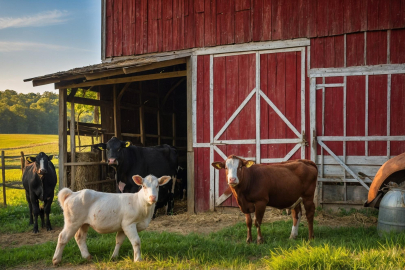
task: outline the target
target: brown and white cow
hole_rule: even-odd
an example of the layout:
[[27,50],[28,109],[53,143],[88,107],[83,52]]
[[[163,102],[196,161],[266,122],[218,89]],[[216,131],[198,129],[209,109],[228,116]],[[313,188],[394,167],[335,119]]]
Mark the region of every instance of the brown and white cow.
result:
[[299,160],[289,161],[277,164],[267,165],[254,165],[254,161],[250,161],[231,155],[223,162],[215,162],[211,165],[217,169],[226,169],[226,178],[233,194],[236,199],[241,210],[246,215],[247,233],[247,241],[249,244],[252,240],[251,232],[252,222],[251,213],[255,213],[256,218],[255,223],[257,230],[257,243],[259,244],[263,242],[260,228],[266,207],[269,206],[280,209],[284,209],[288,208],[292,209],[293,225],[290,238],[295,238],[298,234],[298,228],[301,217],[301,200],[305,207],[310,239],[314,238],[313,229],[313,222],[315,207],[313,200],[316,186],[318,173],[316,165],[312,161],[306,160]]

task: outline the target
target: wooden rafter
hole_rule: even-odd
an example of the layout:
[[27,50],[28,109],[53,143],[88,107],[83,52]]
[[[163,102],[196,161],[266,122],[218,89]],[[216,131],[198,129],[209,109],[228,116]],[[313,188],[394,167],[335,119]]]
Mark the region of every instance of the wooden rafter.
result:
[[152,80],[172,78],[187,76],[187,71],[183,70],[185,71],[181,71],[162,73],[145,75],[129,77],[125,78],[109,79],[94,81],[86,82],[75,84],[63,84],[59,83],[55,84],[55,89],[72,88],[79,88],[88,86],[107,85],[123,83]]

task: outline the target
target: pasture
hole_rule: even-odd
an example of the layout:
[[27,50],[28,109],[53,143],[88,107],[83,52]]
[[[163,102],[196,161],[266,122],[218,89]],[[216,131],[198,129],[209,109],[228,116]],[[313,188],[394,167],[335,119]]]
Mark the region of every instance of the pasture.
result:
[[[281,211],[267,209],[261,231],[266,242],[261,245],[245,243],[246,231],[244,217],[238,209],[205,213],[197,215],[189,215],[179,210],[180,202],[176,201],[178,208],[177,214],[172,216],[159,216],[153,220],[147,230],[140,233],[143,262],[135,264],[139,269],[161,269],[165,268],[182,269],[356,269],[403,269],[405,265],[405,234],[389,235],[381,239],[376,232],[377,215],[375,211],[343,211],[333,214],[317,209],[314,229],[315,239],[307,242],[308,232],[305,217],[300,225],[299,234],[297,240],[289,240],[292,223],[292,217]],[[29,211],[23,190],[15,190],[7,189],[8,208],[0,207],[0,269],[35,269],[52,268],[52,257],[56,246],[58,234],[64,225],[62,212],[55,198],[50,218],[55,230],[49,232],[41,228],[38,234],[33,234],[28,215]],[[81,258],[76,242],[72,238],[65,249],[60,269],[128,269],[134,267],[132,245],[125,239],[118,260],[110,260],[115,244],[115,234],[100,235],[90,228],[87,243],[93,259],[89,262]],[[29,135],[31,141],[27,141],[15,135],[0,135],[1,148],[8,148],[24,146],[24,148],[6,150],[17,156],[22,151],[31,153],[42,151],[56,152],[57,146],[57,136],[39,135],[42,139],[41,143],[47,143],[40,146],[32,146],[39,143]],[[15,172],[15,179],[11,173],[10,179],[19,180],[22,174]],[[254,240],[256,230],[252,229]]]

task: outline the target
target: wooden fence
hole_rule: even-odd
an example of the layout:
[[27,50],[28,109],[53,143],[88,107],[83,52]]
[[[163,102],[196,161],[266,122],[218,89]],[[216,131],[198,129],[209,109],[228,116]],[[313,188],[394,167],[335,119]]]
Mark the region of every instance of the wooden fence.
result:
[[[6,170],[17,169],[21,169],[24,163],[25,163],[24,156],[35,156],[39,153],[29,154],[24,154],[22,151],[20,156],[7,156],[5,155],[5,151],[1,151],[1,164],[2,176],[3,196],[3,200],[4,206],[7,206],[6,193],[6,188],[17,189],[25,189],[22,185],[22,180],[14,181],[6,183],[6,173],[5,175]],[[9,160],[13,160],[20,159],[21,163],[20,165],[12,165],[6,166],[6,159]],[[57,162],[54,164],[55,168],[59,167]],[[56,155],[58,154],[53,154]]]

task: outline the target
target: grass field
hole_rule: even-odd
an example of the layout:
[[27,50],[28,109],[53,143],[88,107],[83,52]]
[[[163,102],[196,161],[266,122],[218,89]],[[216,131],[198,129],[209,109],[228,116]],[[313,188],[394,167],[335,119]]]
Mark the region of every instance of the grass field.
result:
[[[6,156],[20,156],[20,152],[23,151],[25,155],[31,154],[36,156],[40,151],[49,154],[58,155],[58,135],[25,134],[0,134],[0,150],[4,151]],[[25,202],[25,194],[24,190],[21,190],[6,188],[7,205],[18,205]],[[21,169],[9,169],[5,170],[6,182],[10,182],[21,181],[22,175]],[[7,158],[5,162],[5,166],[21,166],[20,158],[9,159]],[[81,136],[81,145],[87,145],[91,144],[91,138],[87,137]],[[3,203],[3,187],[0,185],[1,203]],[[52,161],[56,167],[58,167],[58,159],[53,159]],[[70,151],[70,140],[68,146],[68,151]],[[1,176],[2,170],[0,166],[0,174]],[[83,151],[89,151],[88,148]],[[58,169],[56,168],[57,172],[58,177]],[[76,143],[78,140],[76,136]]]
[[[298,240],[288,240],[291,229],[291,222],[279,221],[262,225],[262,232],[266,242],[262,245],[245,243],[246,227],[243,222],[208,235],[196,234],[180,235],[175,233],[146,231],[140,233],[143,262],[133,264],[133,251],[129,241],[125,240],[120,252],[120,257],[114,261],[109,260],[115,245],[115,234],[99,235],[90,228],[87,243],[93,258],[92,263],[82,259],[76,243],[72,238],[67,245],[63,255],[62,266],[69,267],[92,265],[99,269],[130,269],[135,267],[142,269],[266,269],[405,269],[405,234],[390,235],[383,239],[378,236],[375,226],[367,227],[336,227],[318,226],[315,221],[315,240],[307,241],[308,232],[306,225],[301,223]],[[0,247],[0,270],[14,267],[32,269],[39,269],[51,267],[51,261],[56,245],[56,239],[47,243],[10,248]],[[8,208],[0,208],[0,236],[6,234],[26,233],[27,237],[35,237],[29,233],[33,228],[29,224],[28,208],[23,190],[7,189]],[[20,151],[35,153],[40,151],[57,153],[57,137],[53,135],[0,135],[0,148],[19,148],[5,150],[7,155],[19,155]],[[63,227],[63,215],[58,203],[54,202],[50,218],[54,227]],[[21,180],[21,170],[6,171],[7,181]],[[82,144],[90,144],[87,137]],[[255,239],[255,229],[252,235]],[[18,160],[14,163],[19,164]]]

